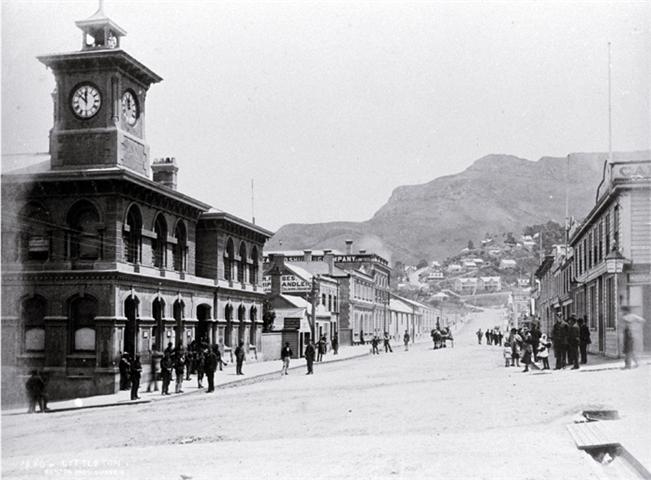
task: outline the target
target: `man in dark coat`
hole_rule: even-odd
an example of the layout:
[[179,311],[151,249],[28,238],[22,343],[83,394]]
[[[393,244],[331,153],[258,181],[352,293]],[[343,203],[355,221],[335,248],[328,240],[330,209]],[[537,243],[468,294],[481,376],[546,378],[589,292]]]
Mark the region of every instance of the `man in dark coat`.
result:
[[138,395],[138,390],[140,385],[140,381],[142,372],[142,367],[139,356],[136,356],[134,361],[131,364],[130,370],[131,390],[131,400],[135,400],[140,398]]
[[313,341],[310,341],[307,346],[305,350],[304,355],[306,360],[307,368],[307,375],[313,374],[313,366],[316,350]]
[[323,355],[326,353],[327,343],[325,336],[322,336],[317,344],[317,362],[321,362],[323,358]]
[[338,340],[338,336],[339,335],[335,334],[332,339],[331,342],[333,351],[333,355],[337,355],[338,353],[338,346],[339,348]]
[[587,361],[587,347],[591,342],[590,334],[590,330],[587,324],[587,316],[582,319],[578,319],[580,334],[580,345],[581,363],[586,365]]
[[174,365],[171,353],[165,353],[161,361],[161,370],[162,384],[161,395],[169,395],[169,386],[171,382],[172,376],[173,367]]
[[569,332],[568,339],[568,361],[572,363],[573,365],[572,369],[579,369],[579,357],[580,335],[580,328],[576,318],[573,314],[570,318]]
[[481,344],[482,342],[483,333],[481,329],[481,327],[476,333],[478,341],[478,344]]
[[235,350],[236,366],[236,375],[243,375],[242,369],[245,358],[244,344],[241,340]]
[[554,356],[556,360],[555,370],[561,369],[565,366],[563,360],[563,341],[563,323],[560,314],[557,314],[555,323],[552,328],[552,340],[553,346]]
[[207,355],[204,361],[204,367],[205,373],[207,378],[208,386],[207,392],[214,392],[214,376],[217,369],[218,363],[218,356],[216,352],[219,352],[217,345],[214,345]]
[[120,390],[125,390],[129,389],[130,385],[129,376],[130,378],[130,365],[129,356],[126,352],[121,355],[119,363],[120,383]]
[[378,339],[377,335],[374,335],[371,341],[372,349],[372,353],[375,354],[379,354],[379,346],[378,348],[379,342],[379,337]]

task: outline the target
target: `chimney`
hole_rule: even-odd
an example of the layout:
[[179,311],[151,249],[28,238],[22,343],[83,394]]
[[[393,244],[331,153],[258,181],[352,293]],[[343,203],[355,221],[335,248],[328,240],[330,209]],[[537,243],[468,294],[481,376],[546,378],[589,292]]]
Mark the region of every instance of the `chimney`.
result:
[[312,260],[312,251],[310,250],[304,250],[304,262],[311,262]]
[[164,158],[155,159],[151,167],[153,174],[153,181],[172,189],[176,190],[177,186],[177,178],[178,166],[175,157],[162,157]]
[[281,279],[284,268],[285,257],[284,254],[269,254],[269,260],[271,265],[271,269],[269,270],[269,274],[271,277],[271,295],[276,296],[282,293],[281,288]]
[[345,241],[346,247],[346,253],[347,255],[351,255],[353,252],[353,240],[352,240],[349,239]]
[[332,254],[331,250],[324,250],[324,260],[328,267],[328,274],[332,275],[334,270],[334,254]]

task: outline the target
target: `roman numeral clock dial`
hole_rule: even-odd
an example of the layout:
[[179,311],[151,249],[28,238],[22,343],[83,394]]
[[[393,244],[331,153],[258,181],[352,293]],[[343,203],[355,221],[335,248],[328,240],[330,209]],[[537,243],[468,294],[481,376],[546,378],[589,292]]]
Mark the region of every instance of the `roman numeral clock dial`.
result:
[[137,122],[139,114],[138,104],[134,95],[130,90],[124,92],[121,100],[122,110],[122,114],[123,118],[128,125],[133,126]]
[[82,119],[88,119],[95,115],[100,110],[102,98],[98,89],[91,85],[87,84],[78,87],[74,92],[71,98],[71,107],[76,116]]

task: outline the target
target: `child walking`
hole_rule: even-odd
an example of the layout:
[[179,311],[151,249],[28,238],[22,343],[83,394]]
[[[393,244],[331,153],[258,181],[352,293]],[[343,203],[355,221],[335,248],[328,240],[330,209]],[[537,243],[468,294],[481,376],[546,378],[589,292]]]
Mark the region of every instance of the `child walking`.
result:
[[510,367],[512,359],[511,354],[511,346],[509,342],[507,341],[504,345],[503,351],[503,355],[505,360],[505,367]]

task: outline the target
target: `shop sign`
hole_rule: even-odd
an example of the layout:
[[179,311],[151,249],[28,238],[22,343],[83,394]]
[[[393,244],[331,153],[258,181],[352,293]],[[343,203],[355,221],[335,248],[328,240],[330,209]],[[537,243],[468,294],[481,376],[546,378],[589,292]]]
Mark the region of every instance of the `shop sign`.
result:
[[[294,275],[281,275],[281,292],[285,293],[290,292],[307,292],[311,291],[311,284],[308,282]],[[266,292],[271,290],[271,276],[265,276],[263,280],[263,288]]]
[[625,165],[618,165],[613,172],[613,179],[641,180],[646,179],[651,179],[651,164],[647,163],[630,163]]
[[37,236],[29,238],[28,244],[28,248],[30,252],[43,252],[49,251],[49,239],[46,237]]

